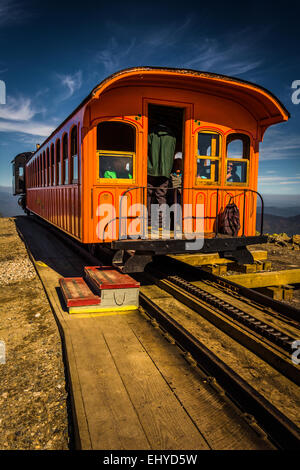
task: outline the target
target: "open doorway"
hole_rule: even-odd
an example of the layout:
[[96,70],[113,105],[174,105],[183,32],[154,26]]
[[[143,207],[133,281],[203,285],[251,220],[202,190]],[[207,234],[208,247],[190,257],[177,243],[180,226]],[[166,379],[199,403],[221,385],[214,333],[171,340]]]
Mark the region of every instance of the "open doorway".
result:
[[150,218],[152,204],[167,204],[171,206],[175,203],[181,204],[182,200],[183,173],[184,143],[183,127],[184,117],[184,109],[176,107],[150,104],[148,106],[148,157],[147,198],[148,214]]

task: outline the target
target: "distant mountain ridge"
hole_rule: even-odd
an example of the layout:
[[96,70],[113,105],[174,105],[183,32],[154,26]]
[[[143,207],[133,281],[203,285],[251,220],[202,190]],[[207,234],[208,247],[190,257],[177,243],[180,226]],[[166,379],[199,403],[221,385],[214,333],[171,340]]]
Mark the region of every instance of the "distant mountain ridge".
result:
[[[264,233],[274,234],[275,233],[285,233],[291,236],[296,234],[300,234],[300,215],[289,217],[284,217],[276,216],[271,214],[265,213],[264,216]],[[261,229],[260,228],[260,221],[258,216],[257,223],[257,230]]]
[[[300,215],[300,203],[298,208],[298,206],[297,206],[277,207],[279,206],[265,206],[264,209],[264,214],[269,214],[274,216],[285,217],[291,217],[295,216]],[[257,207],[257,213],[261,213],[261,207]]]

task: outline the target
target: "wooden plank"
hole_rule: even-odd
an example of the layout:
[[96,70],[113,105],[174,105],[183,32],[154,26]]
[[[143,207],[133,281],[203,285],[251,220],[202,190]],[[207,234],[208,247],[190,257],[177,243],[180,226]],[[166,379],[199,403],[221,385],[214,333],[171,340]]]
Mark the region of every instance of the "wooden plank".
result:
[[187,366],[186,362],[176,346],[168,342],[157,329],[155,329],[141,318],[128,317],[127,321],[166,381],[182,405],[205,438],[210,448],[214,450],[257,449],[265,449],[270,448],[269,443],[261,440],[259,436],[250,428],[241,415],[224,396],[214,389],[209,383],[206,376],[201,374],[198,368]]
[[[80,378],[82,398],[89,428],[92,449],[151,449],[148,440],[135,409],[135,405],[128,394],[111,353],[106,344],[103,327],[103,319],[77,319],[72,322],[72,338],[78,373]],[[119,318],[113,323],[116,329],[120,328]]]
[[60,299],[57,294],[57,290],[59,275],[48,267],[39,265],[32,259],[44,286],[45,291],[48,298],[54,314],[57,320],[60,332],[62,336],[64,348],[63,348],[67,366],[67,371],[69,379],[73,422],[74,420],[75,440],[76,447],[79,449],[92,450],[92,445],[89,430],[87,418],[84,406],[79,375],[75,358],[71,331],[66,312],[62,311]]
[[250,288],[256,288],[272,286],[279,286],[289,284],[296,284],[300,283],[300,269],[289,269],[291,270],[273,271],[263,272],[246,274],[232,275],[228,276],[228,279],[233,281],[243,286]]
[[[219,264],[225,264],[232,263],[235,261],[224,258],[221,258],[218,253],[212,253],[208,254],[204,253],[199,253],[195,254],[188,254],[172,255],[168,255],[170,257],[191,265],[194,266],[208,265]],[[251,252],[255,261],[260,260],[266,260],[268,254],[266,250],[256,250]]]
[[275,300],[280,300],[280,302],[283,298],[283,290],[282,286],[270,286],[268,287],[264,287],[256,289],[257,291],[274,299]]
[[256,263],[250,264],[244,264],[240,265],[237,263],[233,263],[235,264],[230,265],[230,270],[239,272],[244,273],[254,273],[257,271],[257,267]]
[[135,408],[152,449],[209,449],[209,446],[166,383],[141,344],[126,322],[123,317],[122,328],[119,322],[117,329],[113,320],[102,319],[105,324],[104,337],[132,402]]
[[283,285],[283,299],[286,301],[291,301],[293,298],[294,291],[294,287],[289,285],[285,285],[284,287]]

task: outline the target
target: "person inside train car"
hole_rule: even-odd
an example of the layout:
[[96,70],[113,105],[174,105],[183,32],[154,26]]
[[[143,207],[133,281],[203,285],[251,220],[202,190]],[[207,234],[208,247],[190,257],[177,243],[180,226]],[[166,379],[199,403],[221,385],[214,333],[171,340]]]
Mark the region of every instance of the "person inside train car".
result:
[[227,169],[227,182],[240,182],[240,178],[238,174],[237,173],[237,165],[232,162],[228,162]]
[[150,219],[151,211],[151,204],[153,200],[160,205],[167,203],[167,197],[169,182],[174,160],[176,142],[176,138],[172,130],[165,124],[154,121],[149,124],[150,130],[148,137],[148,163],[147,167],[148,171],[147,190],[147,202],[148,216]]
[[182,152],[180,151],[179,151],[175,153],[173,165],[172,170],[170,177],[170,185],[173,189],[171,197],[171,204],[176,203],[181,204],[182,181],[183,158]]
[[210,179],[210,160],[197,159],[197,177],[201,178],[202,179]]
[[123,157],[119,157],[121,158],[115,158],[114,161],[113,165],[109,165],[111,166],[105,171],[103,176],[104,178],[121,179],[132,179],[132,175],[130,172],[130,165],[129,161],[126,160],[129,160]]

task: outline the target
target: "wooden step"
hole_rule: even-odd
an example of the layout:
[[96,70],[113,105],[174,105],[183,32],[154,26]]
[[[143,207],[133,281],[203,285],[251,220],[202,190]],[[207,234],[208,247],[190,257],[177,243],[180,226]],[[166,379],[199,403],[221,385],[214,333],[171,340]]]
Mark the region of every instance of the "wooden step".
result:
[[135,288],[139,288],[140,283],[134,280],[133,278],[126,274],[121,273],[112,267],[93,266],[91,267],[85,267],[84,269],[87,280],[90,281],[95,288],[100,291],[108,289],[120,289]]
[[121,273],[112,267],[93,266],[91,267],[84,267],[86,280],[92,287],[95,292],[99,292],[101,295],[101,309],[118,310],[128,310],[137,309],[139,305],[139,289],[140,283],[136,281],[129,275]]
[[99,305],[101,301],[100,296],[94,295],[85,281],[82,277],[75,277],[73,278],[63,278],[59,279],[59,282],[64,299],[68,308],[71,307],[79,307],[86,306]]

